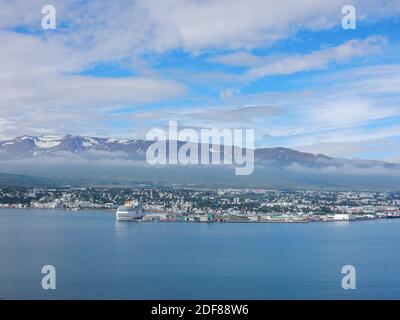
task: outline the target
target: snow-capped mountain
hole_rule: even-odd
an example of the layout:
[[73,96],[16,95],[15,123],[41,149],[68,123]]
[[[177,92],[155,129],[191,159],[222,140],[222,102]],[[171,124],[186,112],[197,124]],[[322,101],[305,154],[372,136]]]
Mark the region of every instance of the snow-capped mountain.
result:
[[[0,142],[0,159],[16,159],[46,156],[59,156],[66,153],[71,153],[79,155],[96,154],[100,157],[104,157],[112,155],[113,158],[120,157],[125,159],[144,160],[146,151],[153,141],[122,139],[99,138],[82,136],[60,135],[46,135],[44,136],[23,136],[4,142]],[[261,162],[265,161],[272,162],[276,164],[286,165],[292,163],[304,163],[313,164],[325,160],[329,160],[329,157],[300,152],[291,149],[283,148],[264,148],[255,150],[255,159]],[[223,147],[221,147],[219,152],[221,152],[221,158],[223,158]],[[210,154],[216,151],[210,146]],[[178,142],[178,147],[184,143]]]
[[[85,136],[59,135],[29,136],[25,135],[8,141],[0,142],[0,160],[5,160],[35,158],[46,156],[50,157],[55,156],[65,156],[72,154],[93,159],[109,158],[118,159],[145,160],[146,152],[147,148],[155,141],[147,141],[139,139],[121,139],[89,137]],[[346,164],[354,165],[361,168],[365,168],[378,165],[386,168],[399,169],[400,165],[370,160],[350,160],[333,158],[324,155],[301,152],[287,148],[277,147],[279,148],[259,148],[254,150],[256,164],[265,164],[284,167],[296,164],[309,167],[340,166]],[[215,148],[209,145],[210,155],[215,152]],[[221,160],[224,156],[224,149],[221,145],[220,151],[221,155]],[[178,142],[178,149],[181,145],[185,142]]]
[[[46,178],[57,179],[63,183],[80,183],[110,185],[126,185],[137,181],[147,182],[202,184],[206,185],[255,186],[274,188],[319,188],[323,187],[348,189],[355,188],[373,190],[400,190],[400,164],[396,164],[370,160],[351,160],[334,158],[316,154],[301,152],[286,148],[260,148],[254,150],[255,160],[255,170],[250,176],[235,176],[233,168],[209,166],[150,166],[145,162],[147,149],[154,141],[127,139],[115,139],[65,135],[67,136],[48,135],[44,136],[22,136],[8,141],[0,142],[0,173],[16,174]],[[210,155],[216,153],[216,147],[209,145]],[[220,159],[224,156],[224,147],[220,146]],[[185,142],[177,142],[179,147]],[[23,177],[23,181],[30,180]],[[197,146],[200,151],[202,146]]]
[[114,139],[89,137],[65,135],[66,136],[56,135],[46,135],[44,136],[23,136],[4,142],[0,142],[0,157],[4,159],[17,159],[34,157],[59,155],[66,152],[68,153],[81,154],[92,151],[115,152],[123,152],[135,159],[143,159],[146,150],[150,143],[142,140]]

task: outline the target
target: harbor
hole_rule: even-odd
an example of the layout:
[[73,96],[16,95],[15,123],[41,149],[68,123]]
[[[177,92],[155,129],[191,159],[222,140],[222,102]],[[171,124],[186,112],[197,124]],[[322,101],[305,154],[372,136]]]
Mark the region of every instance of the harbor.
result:
[[74,187],[52,188],[26,188],[14,187],[0,188],[0,208],[21,208],[82,211],[99,210],[110,212],[120,221],[163,222],[211,223],[300,223],[323,222],[349,222],[382,219],[395,219],[400,217],[400,192],[297,190],[270,190],[250,188],[241,189],[229,188],[213,188],[178,186],[172,187],[143,185],[139,187],[125,188],[99,188]]

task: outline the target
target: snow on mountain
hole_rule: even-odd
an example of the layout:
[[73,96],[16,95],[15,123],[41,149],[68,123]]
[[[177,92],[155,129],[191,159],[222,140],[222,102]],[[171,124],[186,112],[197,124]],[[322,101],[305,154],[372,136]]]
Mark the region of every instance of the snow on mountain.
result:
[[118,152],[127,154],[130,158],[137,159],[143,159],[144,153],[139,150],[147,150],[149,143],[142,140],[116,139],[99,138],[93,137],[64,135],[66,136],[56,135],[46,135],[36,137],[26,136],[18,137],[9,141],[0,142],[0,159],[17,159],[33,157],[48,156],[53,156],[67,152],[83,155],[90,152],[92,157],[97,152],[103,156],[107,153],[116,153]]
[[[36,137],[28,136],[21,136],[9,141],[0,142],[0,160],[24,159],[34,157],[51,156],[64,156],[69,153],[92,159],[111,158],[115,159],[119,157],[122,159],[145,160],[146,151],[153,141],[106,138],[67,135],[63,136],[59,135],[45,135]],[[365,168],[379,165],[388,168],[400,168],[400,165],[373,161],[358,161],[333,158],[318,154],[307,153],[285,148],[263,148],[255,149],[254,156],[257,164],[264,164],[270,166],[281,166],[285,167],[297,164],[308,167],[340,166],[350,164]],[[220,152],[222,160],[224,157],[224,148],[214,149],[210,145],[210,155],[216,152]],[[178,148],[184,143],[178,142]]]
[[63,138],[62,136],[42,136],[34,139],[35,145],[39,148],[47,149],[52,148],[57,146],[62,142]]

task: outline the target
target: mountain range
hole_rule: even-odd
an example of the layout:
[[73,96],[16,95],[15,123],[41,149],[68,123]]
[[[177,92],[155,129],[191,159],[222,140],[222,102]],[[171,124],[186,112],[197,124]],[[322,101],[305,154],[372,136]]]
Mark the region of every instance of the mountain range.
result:
[[[0,160],[21,159],[25,158],[49,156],[58,156],[69,153],[83,156],[98,151],[98,158],[105,157],[129,159],[134,160],[145,160],[145,156],[147,148],[155,141],[149,141],[138,139],[115,139],[67,135],[27,136],[25,135],[11,140],[0,142]],[[390,163],[380,161],[368,160],[348,160],[330,157],[320,154],[315,154],[297,151],[292,149],[280,147],[273,148],[258,148],[254,150],[255,161],[260,163],[263,162],[273,163],[280,166],[287,166],[295,163],[304,165],[315,166],[339,165],[347,162],[360,166],[366,167],[376,165],[381,165],[388,168],[400,168],[400,164]],[[221,158],[223,158],[223,146],[220,147]],[[185,143],[178,140],[178,148]],[[212,150],[210,145],[210,152],[216,152]]]
[[[146,151],[153,142],[139,139],[120,139],[65,135],[28,136],[24,135],[11,140],[0,142],[0,164],[2,173],[35,175],[41,177],[77,179],[106,183],[111,181],[115,184],[143,181],[179,183],[264,186],[285,188],[314,187],[348,187],[389,189],[400,188],[400,164],[369,160],[345,159],[330,157],[320,154],[306,153],[287,148],[258,148],[254,149],[255,171],[250,177],[237,177],[230,171],[211,166],[207,169],[203,166],[146,166]],[[210,155],[215,152],[215,146],[209,145]],[[219,152],[222,159],[225,155],[222,145]],[[178,148],[185,143],[178,141]]]

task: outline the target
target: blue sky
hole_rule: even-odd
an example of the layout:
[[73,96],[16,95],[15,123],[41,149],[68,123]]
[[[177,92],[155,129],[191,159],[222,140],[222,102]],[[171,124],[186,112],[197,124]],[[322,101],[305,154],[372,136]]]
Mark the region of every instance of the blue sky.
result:
[[[168,0],[164,1],[52,1],[57,13],[57,30],[42,30],[41,25],[41,7],[50,2],[38,0],[9,2],[0,0],[0,40],[3,48],[0,53],[0,139],[8,139],[19,135],[68,134],[130,138],[142,138],[149,129],[168,126],[168,120],[176,120],[182,127],[251,128],[255,130],[257,147],[281,146],[339,157],[380,159],[400,162],[400,18],[400,0],[327,1],[317,0],[294,1],[284,0],[279,2],[262,0],[240,1],[217,0],[213,1]],[[357,29],[347,31],[341,27],[341,7],[351,3],[356,9]]]

